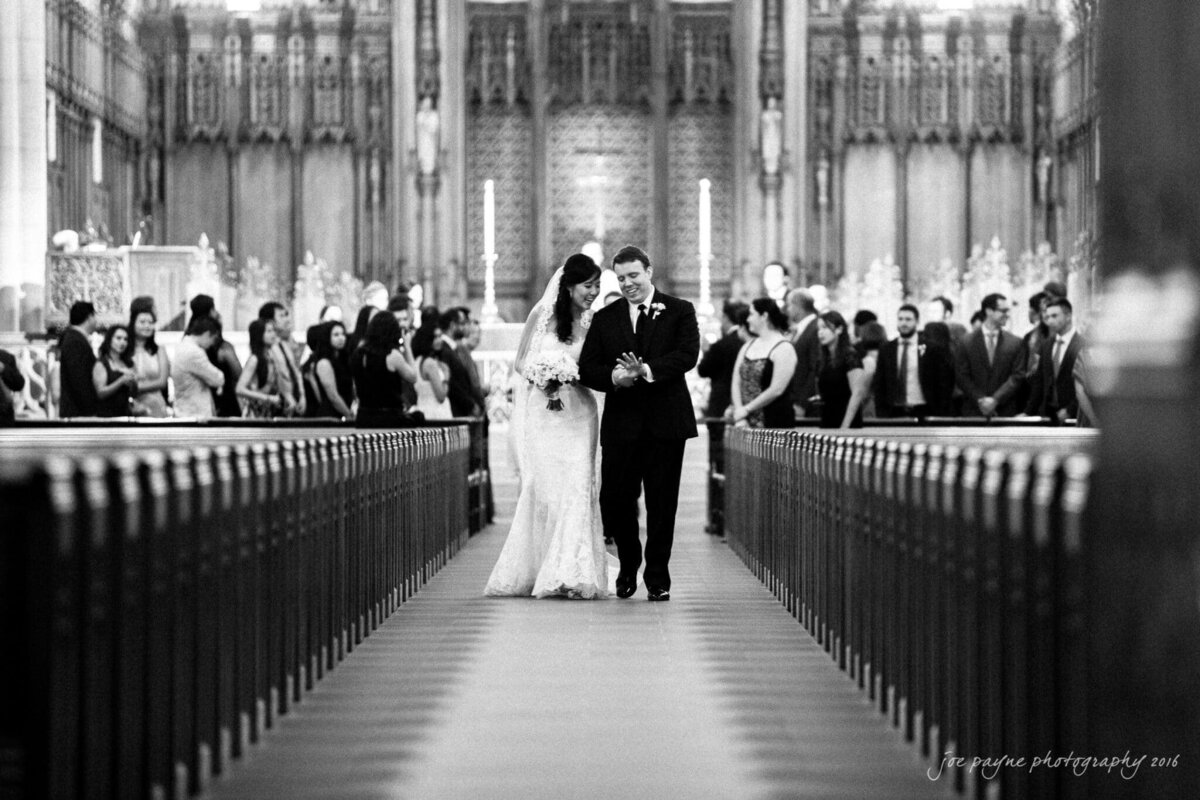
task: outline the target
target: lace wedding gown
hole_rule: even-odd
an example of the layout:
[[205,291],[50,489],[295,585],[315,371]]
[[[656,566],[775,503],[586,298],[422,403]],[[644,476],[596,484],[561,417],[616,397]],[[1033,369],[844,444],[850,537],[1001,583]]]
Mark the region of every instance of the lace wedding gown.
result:
[[[546,597],[560,595],[576,598],[600,598],[613,594],[616,570],[610,569],[599,516],[597,451],[600,415],[597,395],[582,385],[565,385],[560,391],[563,410],[549,411],[545,394],[516,375],[512,428],[520,477],[520,490],[512,526],[485,590],[485,595]],[[577,363],[586,331],[580,329],[571,344],[563,344],[544,319],[534,334],[528,350],[529,357],[552,350],[566,350]]]

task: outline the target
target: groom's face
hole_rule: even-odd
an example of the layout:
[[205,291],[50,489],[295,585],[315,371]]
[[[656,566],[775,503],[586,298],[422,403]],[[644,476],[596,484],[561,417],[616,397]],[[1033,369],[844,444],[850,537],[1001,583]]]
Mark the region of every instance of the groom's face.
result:
[[618,284],[624,297],[634,304],[644,301],[649,295],[652,287],[652,268],[647,267],[638,260],[614,264],[614,271],[618,280]]

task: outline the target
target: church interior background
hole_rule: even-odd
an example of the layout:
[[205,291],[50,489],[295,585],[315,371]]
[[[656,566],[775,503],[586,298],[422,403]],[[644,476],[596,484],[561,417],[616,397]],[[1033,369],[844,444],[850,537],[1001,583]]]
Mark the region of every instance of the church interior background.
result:
[[644,246],[654,259],[659,286],[710,307],[725,298],[762,295],[764,265],[782,264],[792,285],[824,285],[843,308],[890,306],[943,294],[973,305],[993,287],[1021,292],[1050,278],[1066,280],[1086,307],[1092,291],[1097,166],[1093,3],[1025,0],[986,3],[811,0],[528,0],[524,2],[387,0],[23,0],[4,35],[21,44],[18,69],[6,69],[4,209],[0,217],[0,330],[35,332],[63,317],[67,300],[87,295],[118,317],[124,295],[162,292],[180,314],[186,288],[207,288],[239,331],[264,299],[292,297],[301,323],[328,302],[357,308],[371,282],[420,284],[427,303],[468,305],[492,320],[521,322],[553,268],[576,250],[608,257],[626,242]]

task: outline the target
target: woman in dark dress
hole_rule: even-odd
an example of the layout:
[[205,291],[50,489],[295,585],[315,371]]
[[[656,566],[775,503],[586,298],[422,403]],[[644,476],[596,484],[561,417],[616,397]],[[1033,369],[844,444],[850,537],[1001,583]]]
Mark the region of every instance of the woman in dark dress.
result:
[[380,313],[372,317],[367,327],[365,339],[352,357],[352,375],[359,402],[357,420],[360,424],[390,426],[411,424],[404,399],[404,381],[416,384],[417,372],[399,323],[392,313]]
[[735,380],[731,387],[734,425],[764,428],[789,428],[795,426],[791,384],[797,361],[796,351],[784,334],[787,328],[787,318],[771,298],[765,297],[752,301],[746,324],[753,338],[742,347],[737,356],[734,367]]
[[92,376],[98,399],[96,415],[102,417],[131,416],[131,399],[137,395],[137,385],[130,343],[129,329],[123,325],[114,325],[108,329],[99,350],[99,358],[94,365]]
[[818,388],[822,403],[820,428],[856,428],[862,426],[862,406],[868,392],[861,359],[852,347],[844,318],[837,311],[829,311],[819,315],[817,322],[817,334],[821,346],[818,379]]
[[338,417],[353,420],[352,406],[354,398],[354,387],[346,352],[347,334],[345,327],[340,321],[331,321],[320,324],[310,345],[313,352],[302,368],[306,384],[312,387],[313,401],[307,406],[307,417]]

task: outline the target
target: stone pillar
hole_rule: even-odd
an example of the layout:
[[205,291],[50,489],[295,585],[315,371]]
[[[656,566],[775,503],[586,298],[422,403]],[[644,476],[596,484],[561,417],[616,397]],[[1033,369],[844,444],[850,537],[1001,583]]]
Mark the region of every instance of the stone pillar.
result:
[[782,21],[784,69],[787,79],[783,95],[784,123],[784,152],[788,155],[785,166],[781,213],[782,227],[781,256],[789,257],[789,267],[793,272],[793,286],[798,285],[801,277],[795,273],[796,262],[801,262],[808,251],[808,226],[813,180],[808,174],[807,142],[808,122],[808,2],[792,2],[784,4]]
[[671,12],[669,0],[654,0],[654,8],[650,23],[651,75],[651,117],[652,121],[651,168],[651,215],[648,252],[652,262],[659,265],[655,272],[655,284],[669,293],[674,275],[662,267],[669,265],[669,226],[670,204],[669,167],[669,64],[671,41]]
[[[531,65],[531,92],[532,156],[531,160],[533,257],[528,267],[529,284],[527,291],[531,304],[539,298],[545,283],[543,272],[548,264],[553,263],[551,236],[551,211],[549,207],[549,175],[547,147],[548,129],[548,39],[545,15],[545,0],[529,0],[526,28],[527,57]],[[478,254],[469,254],[469,271],[476,268]]]
[[45,252],[48,240],[48,198],[46,132],[46,51],[45,6],[42,0],[15,0],[14,6],[5,10],[4,21],[0,25],[0,332],[40,329],[42,323]]
[[765,0],[763,7],[763,23],[761,44],[759,90],[761,101],[759,136],[760,184],[763,194],[763,225],[766,262],[783,261],[784,255],[780,234],[780,198],[786,161],[800,154],[789,154],[784,148],[787,118],[781,106],[786,85],[783,43],[783,18],[781,0]]
[[1087,583],[1085,634],[1090,643],[1084,709],[1089,737],[1085,752],[1167,758],[1166,767],[1145,763],[1132,779],[1091,769],[1079,798],[1157,798],[1193,796],[1200,781],[1200,614],[1200,530],[1195,489],[1200,483],[1200,334],[1200,152],[1195,143],[1195,110],[1200,104],[1200,61],[1194,45],[1200,38],[1200,5],[1191,0],[1106,0],[1100,5],[1100,192],[1101,268],[1109,310],[1096,331],[1092,365],[1103,435],[1090,491],[1082,542]]

